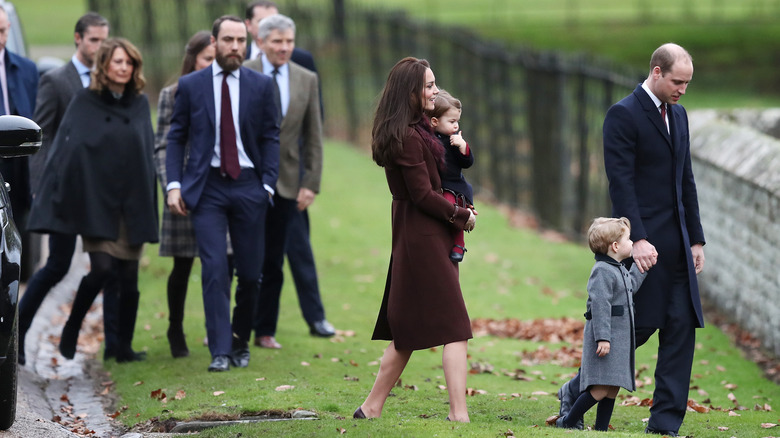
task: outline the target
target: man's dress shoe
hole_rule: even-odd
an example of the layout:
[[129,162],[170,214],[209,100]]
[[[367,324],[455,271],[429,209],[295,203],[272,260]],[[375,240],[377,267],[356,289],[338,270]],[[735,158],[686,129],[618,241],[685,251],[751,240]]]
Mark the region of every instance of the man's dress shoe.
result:
[[315,336],[324,337],[330,337],[335,335],[335,330],[333,326],[326,320],[322,320],[314,323],[310,325],[310,334]]
[[229,371],[230,363],[230,358],[227,356],[221,355],[213,358],[211,363],[208,368],[208,372],[218,372]]

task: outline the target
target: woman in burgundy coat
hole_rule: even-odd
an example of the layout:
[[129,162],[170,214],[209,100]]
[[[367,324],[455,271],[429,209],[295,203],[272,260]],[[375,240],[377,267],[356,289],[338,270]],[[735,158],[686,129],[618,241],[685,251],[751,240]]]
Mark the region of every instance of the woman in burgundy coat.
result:
[[372,339],[392,341],[384,353],[374,386],[365,401],[354,413],[355,418],[379,417],[390,391],[400,376],[413,351],[443,345],[443,367],[449,394],[449,420],[469,422],[465,399],[467,366],[467,340],[472,337],[469,319],[459,284],[458,266],[448,258],[451,245],[451,229],[473,230],[477,212],[455,206],[443,197],[439,172],[444,163],[444,150],[434,136],[427,119],[423,114],[424,108],[432,109],[438,89],[428,61],[405,57],[391,70],[376,112],[372,133],[372,151],[375,162],[384,168],[392,198],[392,253],[383,300]]

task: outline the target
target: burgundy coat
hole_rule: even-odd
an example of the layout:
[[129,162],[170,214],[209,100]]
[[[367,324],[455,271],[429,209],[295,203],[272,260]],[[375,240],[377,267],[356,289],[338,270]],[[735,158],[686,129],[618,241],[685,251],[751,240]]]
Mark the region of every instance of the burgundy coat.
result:
[[449,259],[452,243],[452,230],[463,229],[470,213],[465,209],[456,207],[442,196],[440,178],[436,160],[428,144],[418,132],[410,127],[403,144],[403,152],[385,170],[389,188],[393,196],[392,209],[392,254],[382,303],[372,339],[393,340],[398,350],[419,350],[472,338],[470,322],[460,288],[458,266]]

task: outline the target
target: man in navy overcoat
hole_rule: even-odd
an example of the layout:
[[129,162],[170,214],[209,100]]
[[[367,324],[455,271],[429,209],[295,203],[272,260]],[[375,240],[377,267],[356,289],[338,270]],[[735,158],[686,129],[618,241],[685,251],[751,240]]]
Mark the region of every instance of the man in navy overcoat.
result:
[[[692,363],[695,346],[695,329],[704,326],[696,275],[702,270],[704,262],[703,246],[705,242],[700,219],[696,188],[691,166],[689,129],[686,110],[678,103],[693,76],[692,58],[682,47],[671,43],[660,46],[652,55],[648,78],[629,95],[608,110],[603,127],[605,165],[614,217],[626,217],[630,220],[634,262],[649,273],[635,297],[636,344],[641,347],[657,330],[659,335],[658,357],[655,374],[655,389],[646,432],[676,436],[686,412]],[[581,390],[578,376],[560,389],[561,413],[567,412]]]

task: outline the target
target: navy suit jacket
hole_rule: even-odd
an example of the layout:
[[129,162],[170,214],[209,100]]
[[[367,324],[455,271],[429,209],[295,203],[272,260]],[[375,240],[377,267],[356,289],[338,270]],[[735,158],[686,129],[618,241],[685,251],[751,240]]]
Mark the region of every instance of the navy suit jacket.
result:
[[11,52],[6,48],[4,62],[6,66],[6,79],[9,98],[9,105],[11,113],[28,118],[32,118],[34,113],[38,83],[38,73],[36,65],[32,61]]
[[[179,79],[166,152],[166,170],[169,181],[180,181],[182,198],[189,210],[196,208],[210,169],[216,140],[215,104],[213,82],[213,66],[183,76]],[[274,188],[278,177],[279,153],[279,117],[274,98],[276,88],[270,77],[240,66],[239,85],[239,133],[248,156],[254,165],[254,170],[262,183]],[[190,147],[185,167],[183,163],[185,145],[189,142]]]
[[[687,113],[681,105],[668,105],[668,116],[671,135],[667,130],[659,111],[650,97],[640,84],[633,92],[608,110],[603,127],[605,165],[614,217],[627,217],[631,223],[631,238],[634,242],[645,238],[658,250],[658,264],[652,268],[635,297],[636,311],[636,327],[664,328],[668,311],[676,311],[667,307],[675,272],[687,269],[692,304],[698,319],[698,327],[704,327],[698,286],[690,248],[692,244],[705,242],[700,220],[696,186],[691,166],[690,143]],[[686,314],[680,314],[679,318],[691,318]]]

